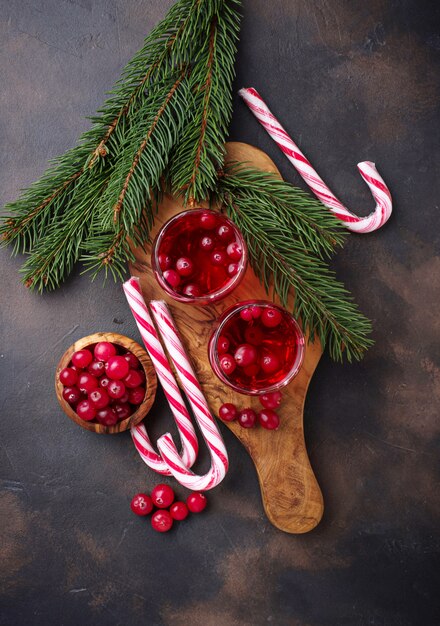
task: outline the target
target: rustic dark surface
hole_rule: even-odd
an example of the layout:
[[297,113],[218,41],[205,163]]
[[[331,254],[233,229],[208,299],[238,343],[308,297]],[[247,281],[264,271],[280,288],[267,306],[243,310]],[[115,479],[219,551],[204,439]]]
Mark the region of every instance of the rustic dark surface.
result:
[[[306,536],[289,536],[274,529],[263,515],[256,477],[250,460],[231,433],[223,429],[231,458],[231,469],[223,484],[210,496],[210,512],[181,524],[172,534],[160,536],[129,512],[130,495],[157,482],[138,457],[127,433],[111,437],[84,432],[60,413],[53,388],[53,374],[60,355],[75,339],[102,329],[139,338],[119,285],[94,286],[78,271],[58,292],[41,297],[20,286],[17,271],[22,259],[11,259],[7,251],[1,251],[0,299],[1,515],[1,625],[150,624],[154,626],[257,626],[268,623],[297,626],[425,626],[439,624],[438,464],[440,373],[438,303],[440,299],[439,177],[440,13],[438,2],[409,0],[277,0],[245,0],[236,86],[257,86],[322,175],[350,206],[367,214],[372,200],[355,169],[357,161],[374,159],[393,193],[396,213],[378,234],[352,237],[333,264],[374,323],[376,344],[361,364],[340,367],[324,357],[312,382],[306,407],[306,436],[312,462],[323,490],[327,510],[318,528]],[[71,147],[128,59],[141,44],[143,36],[164,14],[171,2],[131,0],[0,0],[0,143],[0,200],[3,205],[44,171],[47,159]],[[288,180],[303,184],[237,97],[230,138],[256,144],[270,154]],[[164,402],[157,402],[155,430],[161,432],[167,422]]]

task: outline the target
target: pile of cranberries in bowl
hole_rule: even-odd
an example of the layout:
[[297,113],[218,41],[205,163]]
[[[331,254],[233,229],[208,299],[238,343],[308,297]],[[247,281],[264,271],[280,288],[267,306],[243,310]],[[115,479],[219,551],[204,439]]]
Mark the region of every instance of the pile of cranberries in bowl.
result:
[[241,281],[245,273],[247,264],[247,249],[241,233],[230,220],[218,212],[206,209],[192,209],[178,214],[164,224],[153,243],[151,260],[154,273],[161,287],[177,301],[203,305],[220,300],[230,293]]
[[102,341],[73,353],[69,364],[59,372],[59,380],[63,386],[62,397],[82,420],[89,422],[95,422],[107,427],[113,426],[131,416],[143,402],[146,392],[144,371],[139,360],[136,356],[119,345],[106,341]]

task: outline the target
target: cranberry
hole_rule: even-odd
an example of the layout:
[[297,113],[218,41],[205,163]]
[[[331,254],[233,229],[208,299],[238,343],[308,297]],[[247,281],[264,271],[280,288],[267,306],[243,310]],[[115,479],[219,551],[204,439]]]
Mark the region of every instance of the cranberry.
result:
[[177,260],[176,265],[176,269],[179,275],[186,277],[192,274],[194,270],[194,266],[192,260],[186,257],[182,257]]
[[132,511],[137,515],[142,516],[148,515],[153,509],[153,504],[152,500],[150,496],[144,493],[138,493],[132,498],[130,506]]
[[159,508],[167,508],[173,503],[175,496],[173,489],[169,485],[165,484],[157,484],[151,492],[151,496],[154,504]]
[[203,493],[198,492],[194,492],[187,497],[186,502],[189,510],[193,513],[200,513],[206,508],[207,504],[207,499]]
[[158,532],[165,532],[169,531],[172,527],[173,523],[173,519],[171,515],[168,511],[164,510],[160,510],[152,514],[151,521],[152,528]]
[[97,360],[104,361],[108,361],[109,358],[117,354],[116,347],[112,343],[104,341],[97,343],[94,349],[94,355]]
[[76,371],[70,367],[66,367],[61,370],[59,375],[59,379],[61,383],[65,386],[69,386],[70,387],[76,384],[78,379],[78,375]]
[[124,359],[128,362],[130,370],[131,369],[139,369],[141,366],[139,359],[132,353],[131,352],[127,352],[127,353],[123,355]]
[[250,408],[248,408],[240,411],[238,415],[238,421],[242,427],[247,428],[253,428],[256,424],[257,416],[254,410]]
[[111,379],[120,380],[126,377],[129,371],[129,365],[123,356],[111,356],[108,360],[105,367],[106,375]]
[[241,367],[245,367],[252,364],[256,361],[258,354],[256,349],[253,345],[247,344],[241,344],[236,350],[234,354],[234,358],[237,365]]
[[78,388],[85,393],[89,393],[98,387],[98,381],[96,377],[91,374],[84,372],[79,375],[78,380]]
[[229,263],[227,267],[227,272],[230,277],[231,277],[235,276],[238,272],[240,268],[239,264],[237,263]]
[[179,285],[181,281],[179,274],[174,270],[170,269],[163,272],[163,276],[167,283],[173,288],[177,288]]
[[217,216],[213,213],[209,211],[205,211],[207,212],[202,213],[200,217],[200,225],[203,229],[207,230],[211,230],[214,229],[217,223]]
[[179,501],[172,504],[169,510],[171,517],[175,520],[182,521],[188,516],[189,512],[187,505],[183,502]]
[[102,376],[99,380],[99,386],[103,388],[107,388],[110,382],[111,382],[109,378],[105,376]]
[[248,322],[252,320],[253,318],[251,310],[249,306],[248,308],[245,308],[240,311],[240,316],[243,320]]
[[75,352],[72,356],[72,364],[79,368],[79,369],[83,369],[87,367],[91,362],[93,360],[93,356],[91,352],[87,349],[83,349]]
[[253,319],[258,319],[261,315],[262,311],[260,306],[256,305],[252,305],[250,308],[250,309]]
[[259,364],[258,363],[254,363],[252,364],[247,366],[243,368],[243,371],[247,376],[252,377],[256,376],[260,370],[261,369]]
[[205,251],[207,252],[211,252],[214,247],[214,241],[212,237],[208,236],[204,236],[200,241],[199,244],[200,248]]
[[217,266],[221,266],[226,264],[228,260],[227,257],[226,253],[222,250],[215,250],[211,255],[210,260],[212,265]]
[[252,344],[250,345],[258,346],[262,344],[264,339],[264,334],[260,326],[249,325],[245,328],[244,335],[247,343]]
[[158,256],[158,260],[159,266],[162,271],[164,271],[171,268],[172,264],[173,264],[172,257],[164,253],[160,253]]
[[241,259],[242,255],[242,249],[241,245],[237,242],[231,242],[227,247],[226,251],[229,257],[232,261],[238,261]]
[[225,403],[220,406],[219,411],[219,417],[224,421],[232,421],[236,419],[238,412],[237,408],[234,404],[230,403]]
[[77,404],[76,408],[76,412],[79,417],[86,421],[92,421],[96,416],[96,410],[92,404],[89,400],[82,400]]
[[278,309],[265,307],[261,315],[261,321],[263,325],[269,328],[274,328],[279,325],[282,320],[282,313]]
[[120,401],[114,403],[113,408],[115,411],[117,415],[119,421],[121,421],[127,419],[132,413],[132,409],[128,403],[124,403]]
[[122,398],[126,391],[125,386],[123,382],[118,380],[111,380],[106,388],[109,396],[113,399],[122,399]]
[[280,423],[280,419],[277,413],[271,409],[264,409],[259,412],[258,416],[258,420],[261,426],[266,429],[271,430],[278,430]]
[[96,409],[103,409],[109,404],[110,400],[109,395],[105,389],[101,388],[97,388],[90,393],[88,397],[92,404]]
[[119,403],[121,403],[125,404],[129,402],[129,394],[126,389],[125,392],[120,398],[118,398]]
[[230,344],[230,342],[228,338],[224,336],[220,336],[218,339],[217,344],[217,349],[219,354],[222,354],[227,352],[229,348]]
[[105,408],[98,410],[96,414],[96,420],[101,424],[105,426],[111,426],[115,425],[118,421],[118,417],[116,411],[111,407],[105,407]]
[[145,388],[141,386],[135,388],[128,391],[128,402],[135,405],[139,405],[143,402],[145,395]]
[[272,374],[279,370],[281,366],[280,361],[277,355],[272,352],[266,351],[263,355],[260,362],[261,368],[266,374]]
[[130,389],[133,389],[140,386],[144,382],[145,378],[144,373],[139,370],[129,369],[128,374],[124,377],[123,381],[126,387]]
[[92,361],[89,365],[87,369],[88,372],[93,375],[97,377],[99,377],[103,375],[105,371],[105,365],[103,361]]
[[79,389],[78,388],[74,386],[75,387],[65,387],[63,390],[62,395],[65,401],[66,401],[70,404],[73,405],[80,401],[81,397],[81,393]]
[[270,409],[274,409],[278,407],[281,403],[282,399],[282,393],[279,391],[275,391],[273,392],[264,394],[259,397],[260,402],[264,408]]
[[217,235],[220,240],[225,243],[231,241],[234,237],[234,231],[231,225],[225,223],[221,225],[220,225],[218,229],[217,230]]
[[189,283],[184,287],[183,292],[184,295],[189,297],[196,298],[201,296],[201,290],[199,286],[195,283]]
[[223,371],[226,375],[230,375],[234,371],[236,367],[236,363],[232,355],[228,353],[226,353],[221,356],[219,360],[220,366]]

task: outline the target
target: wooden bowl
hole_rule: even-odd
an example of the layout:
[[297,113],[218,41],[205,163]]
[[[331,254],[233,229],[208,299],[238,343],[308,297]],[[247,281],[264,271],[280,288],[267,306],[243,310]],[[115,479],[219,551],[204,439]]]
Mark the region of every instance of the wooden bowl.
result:
[[[69,347],[61,358],[58,364],[55,377],[55,391],[62,410],[77,424],[90,431],[102,434],[112,434],[124,431],[141,422],[149,411],[154,401],[157,387],[157,379],[155,370],[147,353],[138,343],[127,337],[114,333],[104,333],[100,332],[87,336],[79,340]],[[88,347],[102,341],[111,342],[133,353],[140,361],[146,377],[146,393],[143,401],[132,415],[113,426],[107,426],[81,419],[70,405],[64,399],[62,395],[64,386],[59,379],[60,371],[69,365],[74,352]]]

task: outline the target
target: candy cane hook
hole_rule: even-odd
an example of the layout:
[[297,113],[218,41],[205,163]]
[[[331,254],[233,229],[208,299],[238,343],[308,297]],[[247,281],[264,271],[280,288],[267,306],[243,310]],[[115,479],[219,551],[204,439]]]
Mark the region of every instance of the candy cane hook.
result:
[[376,202],[375,210],[366,217],[360,217],[350,212],[336,197],[314,169],[311,164],[269,109],[257,91],[253,88],[244,88],[239,91],[239,94],[255,116],[295,168],[319,200],[334,213],[336,217],[340,219],[349,230],[360,233],[372,232],[385,224],[392,212],[392,199],[388,188],[376,169],[375,164],[369,161],[359,163],[358,168],[361,175],[368,186]]

